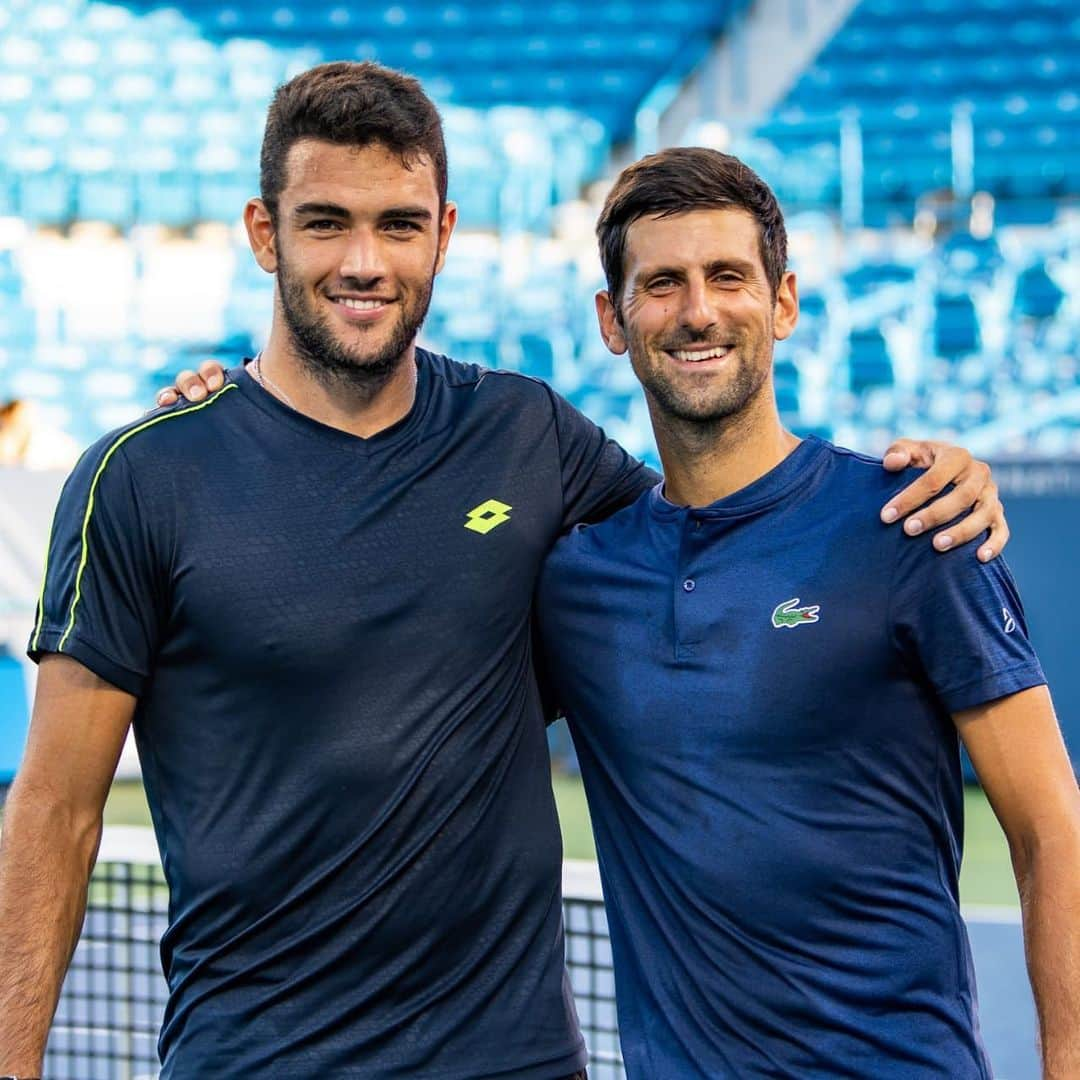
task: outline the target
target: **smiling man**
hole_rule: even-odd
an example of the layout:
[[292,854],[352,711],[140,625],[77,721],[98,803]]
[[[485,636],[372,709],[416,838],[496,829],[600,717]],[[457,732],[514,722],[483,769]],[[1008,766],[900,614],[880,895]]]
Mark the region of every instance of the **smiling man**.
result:
[[1024,926],[1048,1080],[1080,1077],[1080,798],[1011,577],[1001,561],[982,565],[967,548],[940,555],[883,527],[873,513],[898,486],[878,462],[811,437],[801,441],[781,426],[773,386],[773,342],[790,337],[799,315],[795,276],[787,270],[784,219],[769,187],[737,159],[705,149],[678,149],[645,158],[619,175],[597,225],[608,288],[596,297],[602,333],[613,353],[627,353],[644,390],[664,467],[665,482],[601,524],[579,527],[557,544],[540,579],[537,612],[552,688],[568,713],[592,815],[612,941],[620,1028],[628,1075],[635,1080],[839,1080],[989,1080],[991,1073],[979,1036],[974,978],[958,897],[963,805],[958,731],[1007,834],[1024,908]]
[[[244,214],[254,258],[276,279],[274,321],[265,351],[246,366],[189,389],[190,399],[108,435],[84,455],[58,504],[30,654],[42,661],[26,757],[8,804],[0,856],[0,1072],[37,1075],[65,967],[78,935],[109,782],[128,728],[133,724],[171,901],[161,955],[171,991],[159,1044],[165,1080],[354,1077],[366,1080],[560,1080],[584,1070],[585,1052],[563,966],[559,834],[550,782],[543,715],[531,659],[530,602],[542,559],[561,532],[632,502],[658,480],[540,381],[455,363],[414,343],[455,223],[439,115],[414,80],[371,64],[337,63],[310,70],[279,89],[270,108],[262,151],[261,195]],[[964,452],[913,446],[942,461],[892,505],[902,514],[956,479],[958,488],[919,514],[927,527],[978,503],[962,530],[1006,532],[987,472]]]

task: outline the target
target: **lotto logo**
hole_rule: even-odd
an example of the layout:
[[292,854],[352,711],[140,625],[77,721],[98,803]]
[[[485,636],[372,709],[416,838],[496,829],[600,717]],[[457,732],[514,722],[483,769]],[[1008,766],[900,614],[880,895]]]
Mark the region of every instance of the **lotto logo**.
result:
[[510,519],[511,506],[495,499],[489,499],[468,512],[464,527],[477,533],[484,535]]

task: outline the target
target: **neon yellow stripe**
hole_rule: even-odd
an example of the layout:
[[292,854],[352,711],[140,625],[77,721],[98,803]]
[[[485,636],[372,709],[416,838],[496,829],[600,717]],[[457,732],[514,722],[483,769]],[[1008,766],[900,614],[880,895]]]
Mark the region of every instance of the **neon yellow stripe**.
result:
[[[235,383],[229,383],[199,405],[157,416],[131,429],[118,438],[109,448],[103,458],[93,478],[90,488],[81,534],[81,555],[76,577],[75,590],[67,626],[57,648],[57,652],[62,652],[75,624],[77,606],[81,596],[81,581],[88,559],[88,530],[94,506],[96,487],[112,455],[131,437],[161,422],[190,414],[199,411],[213,403],[226,391],[237,388]],[[45,589],[43,584],[42,603]]]
[[38,618],[32,643],[30,648],[36,652],[44,621],[45,592],[48,570],[49,557],[53,532],[54,531],[58,507],[54,511],[50,526],[46,548],[46,552],[38,606]]

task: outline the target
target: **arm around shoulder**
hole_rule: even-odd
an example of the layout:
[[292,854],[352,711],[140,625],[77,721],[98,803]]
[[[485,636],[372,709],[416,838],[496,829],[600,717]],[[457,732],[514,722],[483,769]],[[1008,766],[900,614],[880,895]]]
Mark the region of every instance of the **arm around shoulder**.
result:
[[100,841],[104,804],[132,717],[136,698],[108,683],[72,658],[50,654],[42,659],[25,756],[6,805],[0,848],[0,1074],[40,1076],[44,1048],[63,979],[81,930],[88,882]]

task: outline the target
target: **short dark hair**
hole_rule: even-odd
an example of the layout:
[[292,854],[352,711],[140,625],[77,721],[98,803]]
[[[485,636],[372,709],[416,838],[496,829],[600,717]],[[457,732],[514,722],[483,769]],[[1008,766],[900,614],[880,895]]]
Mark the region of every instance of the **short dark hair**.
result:
[[431,161],[435,174],[441,207],[445,204],[447,192],[447,157],[441,120],[437,109],[415,78],[371,62],[341,61],[317,65],[277,88],[268,110],[260,158],[260,194],[272,217],[276,222],[278,197],[286,185],[286,161],[290,148],[301,139],[314,138],[340,145],[363,147],[378,143],[400,156],[404,166],[410,167],[422,156]]
[[787,263],[787,239],[783,214],[771,189],[756,173],[736,157],[707,148],[693,147],[667,149],[641,159],[620,172],[606,199],[596,229],[609,294],[617,313],[621,311],[621,295],[625,282],[625,255],[627,232],[632,223],[645,216],[669,216],[693,210],[735,207],[749,212],[759,225],[759,250],[774,298],[777,293]]

